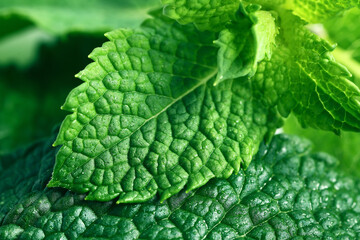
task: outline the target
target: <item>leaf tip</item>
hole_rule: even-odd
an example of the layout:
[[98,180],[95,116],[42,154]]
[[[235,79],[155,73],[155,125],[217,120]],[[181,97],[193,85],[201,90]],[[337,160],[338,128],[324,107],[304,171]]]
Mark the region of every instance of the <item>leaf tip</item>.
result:
[[213,86],[215,87],[216,86],[223,81],[225,80],[227,79],[225,79],[223,74],[218,74],[215,81],[214,80]]
[[59,138],[59,135],[52,145],[54,147],[58,146],[62,144],[62,142]]
[[59,187],[60,186],[60,182],[57,181],[52,178],[49,182],[46,187],[51,188],[55,187]]

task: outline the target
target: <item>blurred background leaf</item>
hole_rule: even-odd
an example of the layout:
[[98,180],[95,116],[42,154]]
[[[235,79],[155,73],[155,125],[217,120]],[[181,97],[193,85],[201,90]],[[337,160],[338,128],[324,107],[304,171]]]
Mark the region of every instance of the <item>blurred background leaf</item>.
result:
[[9,150],[40,137],[48,135],[54,125],[62,121],[65,116],[66,112],[60,110],[60,107],[63,103],[69,91],[76,86],[80,84],[80,80],[76,79],[72,76],[76,73],[90,62],[87,57],[91,50],[96,47],[101,45],[106,39],[100,35],[94,35],[76,34],[74,33],[50,43],[43,44],[39,50],[37,60],[29,67],[20,71],[16,66],[1,67],[0,74],[0,151]]
[[139,25],[147,15],[149,10],[160,5],[159,0],[94,0],[25,0],[0,0],[0,26],[7,26],[0,28],[0,37],[4,36],[29,26],[34,25],[50,33],[58,35],[63,35],[72,32],[97,33],[101,33],[121,27],[135,27]]
[[338,48],[334,51],[334,55],[337,60],[341,62],[348,67],[348,69],[352,72],[354,81],[359,85],[360,83],[360,8],[354,8],[330,20],[324,24],[328,34],[329,39],[333,42],[338,44]]
[[[348,132],[344,132],[339,136],[329,132],[302,128],[293,115],[285,121],[284,132],[303,136],[311,140],[314,144],[314,151],[323,151],[332,154],[341,160],[340,167],[349,173],[354,174],[360,177],[360,133]],[[332,42],[338,45],[333,53],[336,60],[346,66],[353,75],[352,79],[360,88],[360,9],[354,8],[330,20],[324,24],[327,36],[326,37]]]
[[24,144],[32,142],[36,139],[49,135],[53,127],[64,119],[66,112],[59,110],[69,91],[82,82],[73,76],[91,62],[87,57],[94,48],[100,46],[107,39],[102,35],[108,31],[121,27],[136,27],[146,18],[149,10],[160,5],[160,0],[133,0],[129,1],[105,0],[1,0],[0,5],[0,153],[8,152]]

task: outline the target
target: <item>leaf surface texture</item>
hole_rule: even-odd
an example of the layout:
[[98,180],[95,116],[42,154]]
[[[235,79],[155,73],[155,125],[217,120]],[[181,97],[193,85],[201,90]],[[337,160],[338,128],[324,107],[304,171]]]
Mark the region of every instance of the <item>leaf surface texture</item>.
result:
[[[18,156],[17,163],[6,171],[0,173],[2,179],[8,182],[7,186],[2,182],[0,186],[0,197],[4,197],[6,187],[17,187],[18,195],[2,213],[0,220],[0,238],[5,239],[43,239],[47,238],[80,239],[233,239],[239,239],[342,238],[356,239],[360,237],[358,220],[360,216],[360,202],[359,183],[354,179],[342,173],[337,167],[338,161],[325,154],[309,154],[310,146],[309,142],[294,136],[276,135],[269,146],[261,145],[259,152],[246,171],[242,170],[228,179],[214,179],[199,189],[189,193],[182,192],[160,204],[156,198],[147,203],[119,205],[112,201],[104,203],[84,201],[84,195],[79,195],[60,189],[43,189],[43,183],[49,179],[49,174],[43,174],[51,170],[55,153],[43,154],[51,149],[49,141],[27,150],[27,154]],[[13,168],[34,164],[40,162],[30,178],[12,174]],[[4,202],[0,200],[0,209],[4,209]],[[23,178],[28,181],[18,181]],[[34,186],[31,190],[28,186]]]
[[229,21],[234,18],[235,13],[238,9],[241,1],[235,0],[170,0],[161,0],[164,5],[164,14],[169,17],[176,20],[182,24],[194,23],[200,30],[205,30],[218,31],[224,28],[224,25]]
[[318,23],[330,19],[335,16],[344,11],[357,6],[360,6],[359,0],[288,0],[285,4],[288,8],[293,10],[294,14],[299,16],[308,22],[313,23]]
[[293,110],[302,125],[332,131],[338,133],[342,130],[360,131],[360,90],[353,82],[349,80],[351,76],[350,72],[342,65],[336,62],[331,53],[334,47],[327,42],[303,27],[303,23],[298,17],[294,16],[287,12],[283,12],[280,16],[282,23],[278,41],[278,46],[274,52],[270,61],[265,61],[260,64],[258,71],[253,79],[255,83],[263,87],[265,97],[270,104],[278,104],[277,108],[282,115],[286,116]]
[[277,28],[275,24],[275,20],[271,13],[267,11],[260,11],[248,9],[243,9],[242,12],[238,12],[237,20],[219,33],[219,39],[215,41],[216,45],[219,46],[218,59],[218,66],[219,70],[215,84],[227,80],[246,76],[251,77],[256,73],[258,63],[265,59],[271,59],[272,48],[275,46],[275,39],[277,32]]
[[90,57],[95,61],[77,75],[85,82],[70,93],[62,109],[74,112],[64,120],[55,144],[62,145],[58,155],[53,176],[49,186],[56,187],[64,187],[81,193],[90,192],[86,199],[105,201],[118,198],[118,202],[139,202],[149,200],[159,191],[162,201],[177,193],[186,186],[188,191],[200,187],[212,178],[228,178],[231,174],[248,165],[265,135],[274,131],[278,121],[275,111],[258,99],[253,98],[254,91],[250,81],[229,80],[214,88],[213,83],[217,73],[216,62],[217,49],[212,43],[217,34],[209,32],[199,32],[192,26],[183,26],[166,18],[154,18],[145,22],[139,30],[116,30],[107,35],[110,40],[101,47],[94,50]]

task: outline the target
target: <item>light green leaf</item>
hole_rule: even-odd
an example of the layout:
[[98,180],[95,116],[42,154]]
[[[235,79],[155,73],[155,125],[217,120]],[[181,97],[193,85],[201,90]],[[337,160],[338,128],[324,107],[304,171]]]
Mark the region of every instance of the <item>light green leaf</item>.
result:
[[240,0],[162,0],[162,2],[165,6],[164,7],[164,14],[169,17],[178,21],[179,23],[184,24],[193,23],[201,30],[219,31],[224,29],[226,23],[228,23],[235,15],[235,13],[238,9],[240,4]]
[[284,132],[291,134],[296,134],[296,135],[305,137],[309,139],[314,143],[314,151],[320,151],[328,153],[332,155],[341,160],[339,166],[343,171],[348,173],[354,176],[360,177],[360,133],[348,132],[342,132],[341,135],[335,135],[334,133],[307,128],[302,128],[300,124],[297,122],[295,117],[292,114],[285,122],[284,128]]
[[340,47],[344,49],[352,49],[355,47],[359,46],[360,36],[360,26],[358,23],[360,20],[360,8],[353,8],[345,13],[340,15],[325,22],[324,25],[331,40],[332,40],[339,44]]
[[261,5],[263,8],[275,10],[287,9],[292,11],[293,13],[309,23],[321,23],[327,20],[333,19],[334,17],[338,16],[345,11],[352,8],[360,5],[359,0],[251,0],[246,2],[248,2]]
[[345,14],[329,20],[324,25],[331,41],[333,41],[338,44],[337,48],[334,52],[334,56],[336,60],[345,65],[353,75],[354,80],[359,87],[360,83],[360,25],[358,24],[360,21],[360,8],[353,8],[345,13]]
[[[339,136],[332,133],[314,130],[309,128],[303,129],[296,121],[294,117],[291,117],[285,121],[284,131],[288,133],[304,136],[310,139],[314,142],[314,150],[327,152],[341,159],[340,166],[343,170],[353,175],[360,176],[360,150],[358,146],[360,145],[360,133],[342,132]],[[336,60],[346,66],[353,75],[352,79],[360,87],[360,58],[357,58],[356,52],[360,50],[360,25],[356,23],[360,22],[360,11],[357,7],[348,11],[344,15],[340,15],[327,21],[324,25],[329,35],[321,34],[338,44],[337,48],[332,52]]]
[[125,1],[107,0],[103,1],[97,0],[64,0],[60,1],[56,0],[0,0],[0,25],[8,27],[0,29],[0,37],[31,25],[35,25],[51,33],[58,35],[62,35],[70,32],[103,33],[119,27],[137,27],[147,17],[147,13],[149,9],[159,6],[159,0],[137,0]]
[[[78,195],[68,191],[35,187],[19,194],[19,199],[14,200],[0,223],[0,238],[9,240],[16,239],[67,239],[71,240],[102,239],[189,239],[207,239],[211,240],[230,239],[358,239],[360,236],[358,220],[360,216],[360,186],[357,180],[339,170],[337,160],[325,154],[309,154],[309,142],[298,138],[285,135],[276,135],[269,146],[262,145],[259,152],[246,171],[241,171],[227,179],[214,179],[199,189],[190,193],[182,192],[160,204],[157,198],[145,203],[117,205],[114,201],[104,203],[84,201],[84,195]],[[21,178],[21,174],[3,176],[0,172],[0,179],[6,179],[13,188],[20,189],[34,185],[38,182],[46,182],[50,175],[42,174],[40,169],[51,170],[54,153],[50,153],[34,169],[34,177],[19,183],[16,179]],[[20,161],[26,162],[25,167],[39,162],[38,148],[50,149],[49,145],[45,143],[36,148],[26,150],[27,154],[32,156]],[[3,192],[3,180],[0,184],[0,197]],[[0,200],[0,210],[4,203]]]
[[139,30],[129,30],[119,29],[106,35],[111,41],[104,44],[102,48],[96,48],[90,56],[95,62],[89,65],[78,76],[85,82],[70,93],[62,109],[74,112],[64,120],[55,145],[63,145],[58,154],[53,177],[49,186],[54,187],[63,187],[82,193],[90,192],[86,199],[104,201],[119,198],[118,202],[135,202],[146,201],[159,192],[162,200],[166,199],[182,190],[186,184],[188,191],[202,186],[211,178],[227,178],[234,172],[238,172],[241,166],[246,167],[257,150],[267,131],[273,132],[277,121],[276,115],[259,99],[253,98],[250,81],[227,80],[215,88],[212,84],[217,73],[216,62],[217,49],[212,43],[215,38],[215,33],[197,31],[193,25],[184,26],[168,19],[155,18],[146,21]]
[[352,76],[351,80],[358,86],[360,86],[360,44],[357,48],[346,50],[342,49],[338,46],[333,52],[333,54],[336,60],[340,63],[347,67],[350,72],[351,72]]
[[[220,32],[219,39],[215,42],[220,48],[218,54],[218,64],[219,72],[214,85],[226,80],[246,76],[252,77],[255,73],[259,62],[265,59],[270,59],[272,48],[275,43],[275,39],[277,32],[277,28],[275,24],[275,20],[272,16],[270,12],[264,11],[257,11],[257,9],[243,9],[243,11],[238,13],[237,20],[226,29],[225,29]],[[249,6],[253,8],[255,6]]]
[[360,6],[359,0],[301,0],[286,0],[285,7],[293,11],[293,13],[297,15],[306,21],[311,23],[315,23],[322,22],[335,16],[344,11],[357,6]]
[[278,104],[278,108],[282,115],[287,116],[292,109],[304,126],[306,125],[317,128],[334,131],[338,133],[342,130],[360,131],[360,91],[358,87],[347,78],[351,76],[346,68],[335,61],[331,54],[333,47],[323,40],[303,27],[304,23],[294,16],[285,12],[281,14],[281,29],[278,47],[274,53],[271,60],[261,64],[254,78],[255,82],[263,87],[264,91],[264,96],[270,104]]

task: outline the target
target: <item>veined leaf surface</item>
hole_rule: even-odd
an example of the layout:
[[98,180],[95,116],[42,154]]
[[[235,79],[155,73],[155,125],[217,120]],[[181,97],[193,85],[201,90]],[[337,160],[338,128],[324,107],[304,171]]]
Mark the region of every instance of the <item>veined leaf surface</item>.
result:
[[275,45],[275,38],[277,34],[277,28],[275,23],[275,19],[270,12],[266,11],[251,10],[251,8],[248,10],[244,8],[242,12],[238,11],[238,19],[219,33],[219,39],[214,42],[219,46],[218,59],[218,64],[219,72],[215,81],[215,85],[228,79],[232,79],[246,76],[250,78],[256,73],[258,63],[265,59],[269,60],[271,57],[272,50]]
[[[360,202],[359,181],[339,171],[337,160],[325,154],[309,154],[309,142],[294,136],[276,135],[269,146],[262,145],[259,152],[246,171],[243,170],[227,179],[214,179],[199,189],[189,193],[182,192],[160,204],[156,198],[146,203],[117,205],[114,201],[104,203],[84,201],[84,196],[60,189],[44,189],[43,183],[49,179],[54,159],[54,152],[42,155],[51,148],[49,143],[45,143],[26,151],[25,157],[20,155],[16,161],[20,161],[5,173],[0,173],[0,200],[4,195],[4,186],[15,190],[17,196],[12,198],[0,219],[0,239],[18,239],[101,239],[208,239],[212,240],[225,239],[290,239],[294,238],[329,239],[343,238],[348,239],[356,239],[360,237],[358,220],[360,216]],[[33,166],[31,175],[13,174],[13,169],[25,166],[29,167]],[[0,201],[0,209],[3,209],[4,201]]]
[[253,79],[255,84],[259,84],[264,90],[264,96],[270,104],[278,104],[277,108],[283,116],[287,116],[293,110],[302,124],[320,129],[329,130],[339,133],[342,130],[360,131],[360,90],[354,83],[349,80],[351,75],[345,67],[335,61],[330,52],[335,48],[327,42],[305,28],[303,21],[288,12],[284,12],[280,15],[282,23],[278,40],[278,46],[274,52],[271,60],[262,62],[259,67],[257,73]]
[[74,112],[64,120],[55,145],[62,145],[57,157],[54,173],[49,187],[63,187],[82,193],[89,193],[85,199],[105,201],[118,198],[118,202],[139,202],[149,200],[159,191],[162,201],[177,193],[186,186],[188,191],[200,187],[212,178],[227,178],[249,164],[259,145],[266,134],[273,132],[278,122],[276,114],[259,99],[254,98],[250,80],[227,80],[215,88],[213,82],[217,73],[216,60],[217,49],[213,44],[216,34],[209,32],[199,32],[193,25],[183,26],[166,18],[155,18],[145,22],[140,30],[116,30],[107,35],[110,40],[100,48],[94,50],[90,57],[95,61],[77,76],[86,82],[70,93],[63,108]]
[[169,0],[161,0],[164,5],[164,14],[169,17],[176,20],[182,24],[194,23],[200,30],[218,31],[224,28],[229,21],[234,18],[235,14],[239,7],[241,1],[235,0]]

